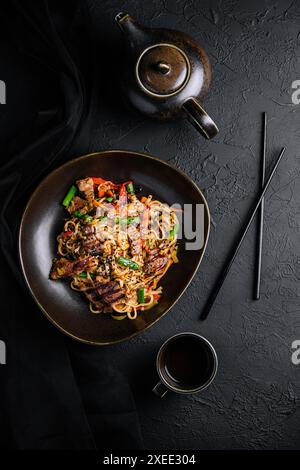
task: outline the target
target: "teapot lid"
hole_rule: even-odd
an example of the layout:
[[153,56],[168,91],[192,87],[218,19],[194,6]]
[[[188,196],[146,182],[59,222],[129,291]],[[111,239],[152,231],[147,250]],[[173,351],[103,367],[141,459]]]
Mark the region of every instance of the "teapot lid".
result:
[[185,53],[175,45],[163,43],[151,46],[144,50],[138,60],[136,68],[136,73],[138,81],[141,87],[148,93],[155,96],[166,97],[178,93],[186,84],[190,75],[190,63]]

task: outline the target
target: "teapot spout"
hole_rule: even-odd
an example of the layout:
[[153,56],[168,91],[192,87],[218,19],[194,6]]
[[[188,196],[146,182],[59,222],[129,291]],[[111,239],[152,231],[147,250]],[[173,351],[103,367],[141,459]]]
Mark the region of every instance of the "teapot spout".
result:
[[146,32],[146,28],[141,25],[133,18],[129,14],[125,12],[121,12],[116,15],[115,20],[122,31],[126,37],[131,48],[132,49],[144,47],[148,36]]

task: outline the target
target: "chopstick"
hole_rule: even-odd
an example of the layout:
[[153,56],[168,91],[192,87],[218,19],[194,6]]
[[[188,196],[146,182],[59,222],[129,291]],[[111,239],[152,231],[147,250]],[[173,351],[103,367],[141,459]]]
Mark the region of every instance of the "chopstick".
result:
[[[261,275],[262,253],[263,236],[264,216],[264,198],[263,198],[260,205],[258,213],[258,223],[257,246],[257,256],[255,272],[255,280],[254,299],[259,301],[260,295]],[[267,129],[267,115],[265,111],[263,114],[263,143],[262,148],[261,171],[261,187],[265,186],[264,185],[265,179],[266,157],[266,151]]]
[[200,317],[201,320],[205,320],[209,314],[212,307],[231,267],[236,257],[244,239],[259,207],[269,186],[279,164],[285,152],[285,148],[283,147],[268,177],[266,182],[263,187],[254,204],[249,216],[239,237],[234,244],[230,253],[230,255],[226,261],[225,265],[219,276],[211,293],[206,303],[203,311]]

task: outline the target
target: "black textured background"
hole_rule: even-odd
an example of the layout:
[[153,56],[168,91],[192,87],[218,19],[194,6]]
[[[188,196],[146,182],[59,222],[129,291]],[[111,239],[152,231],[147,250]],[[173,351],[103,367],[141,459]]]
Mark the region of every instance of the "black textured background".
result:
[[[300,260],[299,245],[300,221],[300,140],[299,121],[300,105],[292,105],[292,82],[300,78],[300,2],[296,0],[261,1],[231,0],[206,1],[194,0],[88,0],[94,43],[94,66],[98,71],[98,79],[91,85],[99,98],[93,103],[93,114],[83,128],[82,135],[87,135],[78,146],[78,155],[104,149],[122,148],[145,151],[169,161],[189,174],[205,193],[212,214],[212,228],[207,251],[201,266],[191,285],[174,308],[154,327],[129,342],[107,348],[107,357],[129,378],[137,404],[146,446],[153,449],[300,449],[300,384],[299,380],[300,368],[291,363],[291,342],[300,338],[299,297]],[[134,113],[123,106],[115,86],[119,73],[123,39],[112,18],[121,10],[127,11],[148,26],[181,29],[202,43],[210,57],[213,68],[213,84],[204,105],[220,127],[220,134],[211,142],[204,140],[187,121],[160,124]],[[219,371],[214,383],[206,390],[193,396],[178,396],[171,393],[161,400],[150,392],[156,382],[155,357],[160,344],[171,335],[187,330],[199,332],[211,340],[219,355]],[[272,183],[266,199],[261,301],[252,301],[252,293],[255,244],[255,226],[250,232],[210,315],[205,322],[199,322],[199,315],[234,238],[259,188],[261,116],[267,110],[269,119],[268,164],[273,160],[283,145],[287,147],[286,155]],[[13,114],[21,130],[26,120],[26,103],[19,113]],[[26,80],[26,67],[22,67],[22,78],[19,84],[20,94]],[[11,105],[18,95],[11,93],[8,98]],[[51,85],[44,97],[46,102],[51,94]],[[45,79],[41,76],[36,85],[37,90]],[[28,94],[28,102],[34,102],[35,97]],[[9,76],[0,76],[9,84]]]
[[[90,149],[125,148],[145,151],[161,157],[184,170],[205,192],[213,220],[211,234],[205,258],[191,286],[173,309],[150,330],[128,343],[110,348],[111,358],[130,378],[139,410],[145,441],[148,447],[162,449],[222,449],[227,448],[300,449],[300,368],[291,364],[291,342],[300,338],[299,295],[300,262],[299,243],[300,221],[300,135],[299,126],[300,106],[291,104],[292,82],[300,77],[300,3],[296,1],[216,1],[183,0],[119,1],[90,2],[93,8],[103,10],[102,23],[92,26],[99,28],[99,46],[106,36],[111,42],[110,51],[115,51],[117,61],[123,38],[113,23],[113,16],[120,10],[125,10],[147,25],[180,29],[190,34],[205,46],[213,67],[213,83],[205,105],[220,127],[220,134],[211,142],[206,141],[185,121],[161,124],[130,113],[100,90],[97,127],[92,130]],[[196,331],[208,337],[214,345],[219,356],[219,372],[213,385],[201,393],[191,396],[176,396],[171,394],[160,400],[151,395],[151,388],[156,381],[155,356],[160,345],[169,335],[186,330]],[[254,226],[249,234],[208,319],[202,323],[197,319],[228,250],[258,190],[261,125],[261,113],[266,110],[269,118],[268,163],[272,161],[284,144],[287,148],[285,159],[272,183],[266,199],[264,244],[261,301],[252,301],[255,236]]]

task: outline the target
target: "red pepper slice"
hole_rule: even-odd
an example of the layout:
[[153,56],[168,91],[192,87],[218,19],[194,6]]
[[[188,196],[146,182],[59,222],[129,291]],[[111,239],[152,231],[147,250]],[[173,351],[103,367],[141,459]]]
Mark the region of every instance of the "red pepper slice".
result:
[[132,181],[128,181],[119,185],[119,200],[121,203],[121,205],[124,205],[126,203],[127,197],[127,193],[126,186],[131,183],[132,183]]
[[92,179],[95,185],[99,186],[100,184],[104,183],[108,182],[107,181],[101,178],[97,177],[92,177]]
[[98,197],[100,198],[104,197],[104,196],[106,192],[105,190],[101,189],[101,185],[99,185],[98,190]]
[[99,197],[103,197],[107,194],[109,195],[113,195],[112,189],[113,190],[119,187],[110,181],[108,181],[102,180],[104,181],[100,183],[98,187],[98,193]]
[[73,233],[73,231],[69,230],[67,231],[65,231],[63,235],[66,237],[72,235]]
[[126,185],[124,184],[122,184],[119,190],[119,196],[123,196],[126,192]]
[[123,194],[128,191],[126,191],[126,186],[131,183],[133,182],[130,179],[129,181],[122,183],[119,185],[119,195],[123,195]]
[[122,206],[126,204],[127,197],[127,193],[126,188],[127,183],[123,183],[120,185],[119,192],[119,202],[120,202]]

